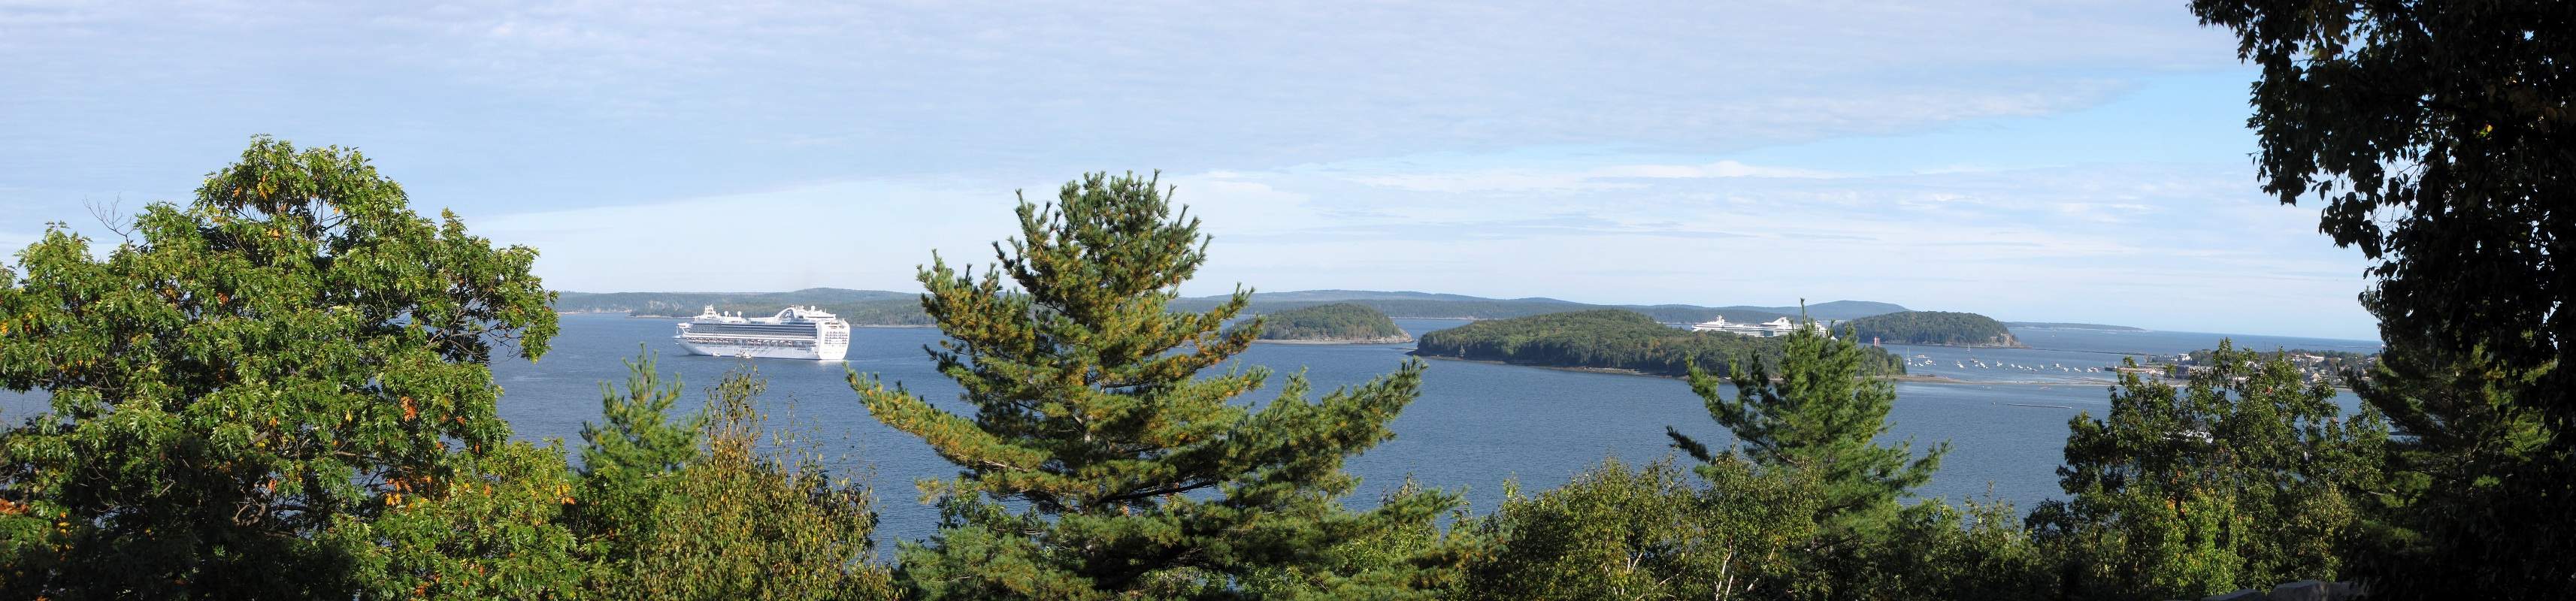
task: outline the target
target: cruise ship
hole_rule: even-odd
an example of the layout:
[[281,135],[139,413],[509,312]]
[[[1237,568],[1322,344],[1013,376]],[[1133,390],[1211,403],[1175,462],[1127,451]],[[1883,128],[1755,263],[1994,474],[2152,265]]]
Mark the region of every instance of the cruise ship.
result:
[[[1786,336],[1798,327],[1790,318],[1782,317],[1760,324],[1728,322],[1722,315],[1714,320],[1697,324],[1690,327],[1691,331],[1718,331],[1758,337]],[[1816,332],[1830,334],[1829,327],[1820,322],[1810,321],[1805,325]]]
[[844,359],[850,339],[850,325],[833,314],[811,307],[788,307],[769,318],[746,318],[737,313],[719,313],[711,305],[690,321],[677,324],[676,340],[693,354],[751,358],[776,358],[831,361]]

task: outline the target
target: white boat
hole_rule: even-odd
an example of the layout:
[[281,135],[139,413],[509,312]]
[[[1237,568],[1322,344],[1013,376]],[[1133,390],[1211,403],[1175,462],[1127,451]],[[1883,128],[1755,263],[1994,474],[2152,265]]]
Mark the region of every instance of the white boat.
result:
[[746,318],[737,313],[719,313],[710,305],[690,321],[679,323],[674,337],[680,345],[696,355],[838,361],[844,359],[850,339],[850,324],[836,316],[813,307],[788,307],[769,318]]

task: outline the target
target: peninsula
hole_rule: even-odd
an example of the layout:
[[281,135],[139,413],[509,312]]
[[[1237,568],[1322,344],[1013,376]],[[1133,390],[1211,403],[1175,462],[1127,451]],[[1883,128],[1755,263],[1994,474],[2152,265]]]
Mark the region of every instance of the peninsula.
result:
[[2022,346],[2005,325],[1987,316],[1972,313],[1933,311],[1907,311],[1858,318],[1838,325],[1856,331],[1858,341],[1868,343],[1984,347],[2017,347]]

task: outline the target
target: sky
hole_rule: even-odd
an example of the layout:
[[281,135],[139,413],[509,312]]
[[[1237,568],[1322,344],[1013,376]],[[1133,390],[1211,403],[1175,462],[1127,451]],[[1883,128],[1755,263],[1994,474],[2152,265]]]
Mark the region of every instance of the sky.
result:
[[426,213],[452,208],[478,236],[536,248],[549,287],[579,291],[777,291],[818,286],[907,291],[934,249],[954,261],[988,262],[1019,198],[1042,202],[1086,171],[1157,173],[1214,239],[1209,263],[1183,291],[1370,289],[1627,303],[1778,305],[1848,299],[1987,314],[2003,320],[2109,323],[2172,330],[2375,339],[2373,320],[2357,305],[2368,261],[2317,233],[2315,205],[2285,205],[2259,191],[2246,124],[2249,69],[2228,32],[2200,28],[2182,3],[2043,0],[1586,3],[1529,2],[1235,3],[196,2],[180,3],[0,0],[0,247],[22,248],[51,222],[105,236],[90,207],[187,201],[205,174],[233,161],[253,135],[360,149]]

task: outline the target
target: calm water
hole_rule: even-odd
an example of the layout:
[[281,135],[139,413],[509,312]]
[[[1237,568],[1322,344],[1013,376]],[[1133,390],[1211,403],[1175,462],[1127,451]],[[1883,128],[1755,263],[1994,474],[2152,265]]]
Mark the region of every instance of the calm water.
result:
[[[1504,480],[1516,477],[1530,491],[1553,487],[1609,456],[1640,463],[1668,456],[1666,425],[1719,447],[1731,439],[1707,417],[1701,402],[1680,380],[1436,360],[1430,362],[1422,396],[1394,423],[1398,437],[1351,461],[1350,469],[1365,479],[1352,504],[1366,506],[1410,476],[1427,485],[1463,490],[1480,514],[1496,506]],[[2105,412],[2108,392],[2101,373],[2062,371],[2116,364],[2123,354],[2168,354],[2214,347],[2221,334],[2017,329],[2031,350],[1890,346],[1892,353],[1924,355],[1912,372],[1950,376],[1968,383],[1900,383],[1890,438],[1926,444],[1947,439],[1954,448],[1922,495],[1955,499],[1988,493],[2024,506],[2058,496],[2054,478],[2068,419],[2080,411]],[[915,438],[875,423],[845,384],[843,364],[686,356],[669,341],[672,320],[568,314],[551,353],[537,363],[502,361],[494,369],[505,392],[499,409],[521,439],[578,441],[579,427],[599,415],[599,384],[624,379],[623,362],[645,349],[660,353],[663,372],[678,375],[691,389],[682,407],[696,408],[706,387],[728,371],[749,364],[769,379],[771,409],[815,430],[844,473],[877,487],[884,542],[924,538],[936,523],[936,511],[917,502],[914,479],[951,477],[955,470]],[[1271,387],[1252,398],[1269,399],[1288,374],[1303,369],[1319,391],[1360,383],[1396,368],[1411,345],[1257,345],[1238,360],[1276,370]],[[937,340],[938,331],[925,328],[859,328],[854,333],[847,368],[882,375],[954,411],[965,411],[953,383],[935,373],[920,348]],[[2365,341],[2236,336],[2239,347],[2373,350]],[[0,413],[15,421],[42,405],[33,398],[0,393]],[[1414,335],[1464,323],[1444,320],[1397,320]],[[2029,368],[1976,368],[1969,358]]]

